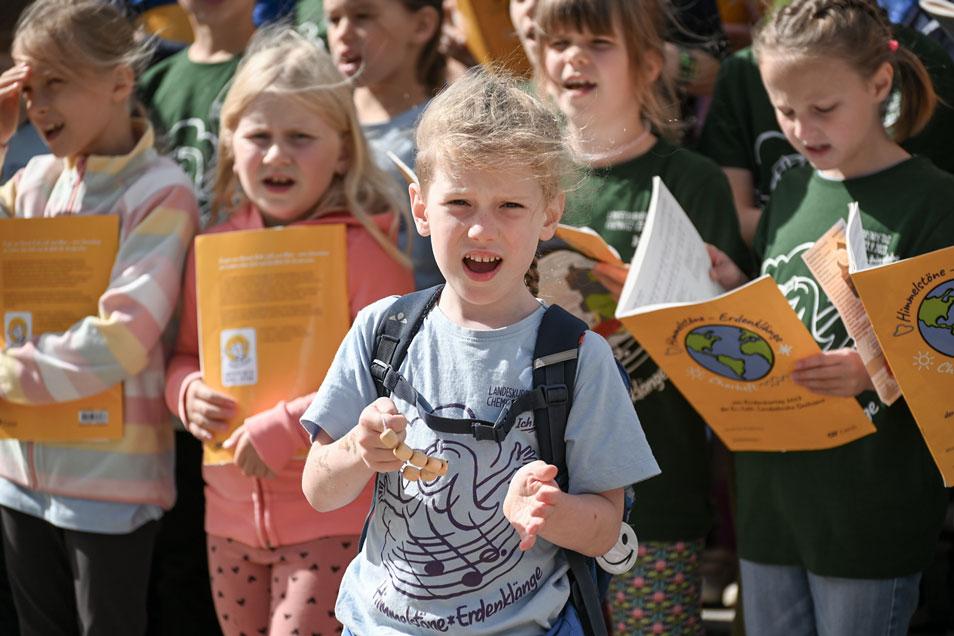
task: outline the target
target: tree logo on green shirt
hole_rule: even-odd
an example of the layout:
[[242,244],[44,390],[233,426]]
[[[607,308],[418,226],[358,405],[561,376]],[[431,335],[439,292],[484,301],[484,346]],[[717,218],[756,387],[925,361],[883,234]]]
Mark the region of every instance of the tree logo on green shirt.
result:
[[936,286],[924,297],[918,309],[918,328],[922,337],[928,345],[938,352],[948,357],[954,357],[954,312],[951,307],[954,303],[954,280],[948,280]]
[[694,329],[687,333],[685,340],[685,347],[691,358],[708,371],[732,380],[750,382],[759,380],[768,375],[774,364],[774,353],[768,342],[759,335],[747,329],[729,325],[705,325]]

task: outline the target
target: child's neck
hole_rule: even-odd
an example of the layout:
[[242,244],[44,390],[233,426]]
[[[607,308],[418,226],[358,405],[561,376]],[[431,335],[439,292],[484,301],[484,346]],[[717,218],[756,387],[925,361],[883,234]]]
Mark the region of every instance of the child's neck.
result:
[[386,122],[424,101],[427,96],[425,87],[416,80],[414,69],[411,69],[411,77],[401,78],[392,78],[388,81],[374,86],[359,86],[354,89],[354,102],[359,122],[363,125],[377,124]]
[[571,122],[571,144],[583,162],[590,167],[596,168],[619,164],[645,154],[654,144],[657,138],[652,133],[647,122],[641,119],[638,112],[634,116],[623,119],[607,118],[603,120],[588,117],[584,123],[578,118]]
[[227,61],[242,53],[254,32],[255,28],[250,16],[245,16],[231,24],[211,26],[198,23],[195,19],[190,16],[190,22],[194,35],[194,40],[188,49],[188,56],[190,61],[202,64],[213,64]]
[[879,134],[873,134],[870,142],[856,152],[853,156],[848,158],[837,167],[818,171],[825,178],[835,180],[844,180],[866,176],[880,172],[903,161],[912,155],[890,138],[882,128]]
[[514,324],[529,316],[541,306],[525,286],[521,292],[516,294],[505,303],[501,302],[486,304],[473,304],[458,296],[450,285],[445,285],[438,303],[439,308],[448,319],[455,324],[466,329],[481,331],[503,328]]
[[[131,115],[127,110],[121,109],[110,120],[108,127],[100,134],[95,143],[84,152],[82,156],[121,156],[129,154],[137,146],[142,130],[135,130]],[[70,157],[74,161],[79,157]]]

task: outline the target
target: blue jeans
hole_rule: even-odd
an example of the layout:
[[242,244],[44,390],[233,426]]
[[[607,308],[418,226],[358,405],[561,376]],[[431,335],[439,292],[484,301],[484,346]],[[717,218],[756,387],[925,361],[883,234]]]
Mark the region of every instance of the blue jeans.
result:
[[[582,625],[575,609],[571,604],[568,604],[554,625],[546,632],[545,636],[583,636],[584,633]],[[342,632],[342,636],[355,636],[349,629],[345,627]]]
[[801,567],[769,565],[740,560],[745,626],[747,634],[762,636],[854,636],[863,634],[873,636],[905,636],[918,601],[919,574],[889,579],[854,579],[814,575]]

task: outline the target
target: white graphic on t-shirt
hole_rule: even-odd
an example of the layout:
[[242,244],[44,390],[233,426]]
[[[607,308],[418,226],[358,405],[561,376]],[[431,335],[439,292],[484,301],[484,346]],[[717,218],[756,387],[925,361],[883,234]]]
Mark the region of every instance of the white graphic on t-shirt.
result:
[[[815,279],[808,275],[793,274],[787,280],[779,281],[778,286],[799,318],[804,322],[806,315],[810,317],[808,322],[810,334],[824,351],[849,346],[852,341],[844,332],[836,309],[821,290]],[[778,282],[780,274],[779,270],[796,258],[800,262],[802,254],[813,246],[814,242],[807,242],[796,246],[786,254],[764,260],[761,269],[762,273],[772,275]]]

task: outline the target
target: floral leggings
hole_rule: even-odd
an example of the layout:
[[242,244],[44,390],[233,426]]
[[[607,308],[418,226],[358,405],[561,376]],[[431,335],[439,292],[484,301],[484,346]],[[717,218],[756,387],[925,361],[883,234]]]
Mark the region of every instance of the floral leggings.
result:
[[342,627],[335,619],[334,609],[339,587],[346,567],[357,553],[358,536],[337,536],[275,548],[256,548],[231,539],[208,534],[207,544],[212,592],[218,619],[224,636],[256,635],[281,636],[331,636],[341,633]]
[[631,571],[613,578],[610,584],[608,596],[614,633],[618,636],[645,635],[693,636],[704,634],[701,616],[701,580],[699,564],[703,540],[679,542],[642,542],[637,550],[639,558]]

